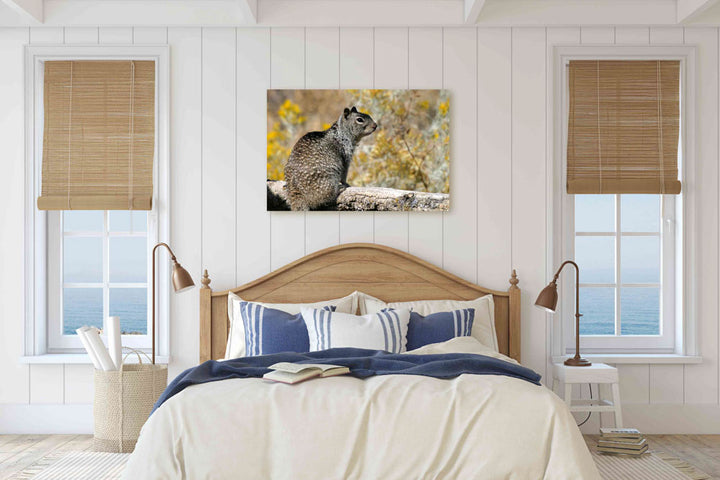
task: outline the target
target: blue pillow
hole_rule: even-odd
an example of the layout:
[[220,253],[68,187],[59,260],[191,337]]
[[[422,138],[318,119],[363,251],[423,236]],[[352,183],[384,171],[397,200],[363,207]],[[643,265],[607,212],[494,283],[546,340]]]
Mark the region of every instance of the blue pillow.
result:
[[470,336],[471,334],[475,310],[471,308],[445,312],[440,312],[431,314],[424,317],[416,312],[411,312],[407,336],[407,350],[412,350],[429,344],[443,342],[459,336]]
[[[259,304],[251,302],[240,302],[240,312],[245,333],[245,356],[254,356],[288,352],[304,353],[309,351],[309,337],[307,328],[301,314],[292,314],[279,310],[265,307]],[[322,310],[335,311],[336,306],[325,306]]]

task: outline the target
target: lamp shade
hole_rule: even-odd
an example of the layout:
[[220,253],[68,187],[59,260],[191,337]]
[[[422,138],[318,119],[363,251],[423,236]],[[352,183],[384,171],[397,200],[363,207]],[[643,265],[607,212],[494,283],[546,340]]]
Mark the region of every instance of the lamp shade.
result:
[[535,305],[553,314],[556,310],[558,298],[557,285],[555,281],[553,281],[545,287],[539,294],[536,300]]
[[172,275],[172,279],[173,287],[175,292],[180,292],[188,289],[194,287],[194,283],[189,273],[178,262],[174,262],[173,267]]

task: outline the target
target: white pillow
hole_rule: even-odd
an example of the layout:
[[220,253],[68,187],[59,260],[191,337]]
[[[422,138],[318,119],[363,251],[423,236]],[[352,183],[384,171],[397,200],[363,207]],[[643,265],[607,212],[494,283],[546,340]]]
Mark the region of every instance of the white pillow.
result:
[[410,313],[410,309],[400,309],[384,312],[379,312],[362,316],[316,309],[302,309],[302,315],[308,330],[310,351],[316,351],[339,347],[350,347],[383,350],[393,353],[401,353],[406,351],[406,339]]
[[406,354],[410,355],[437,354],[458,353],[479,354],[495,358],[516,364],[520,364],[515,360],[500,353],[482,344],[476,339],[472,337],[464,336],[454,338],[443,342],[431,344],[412,350],[407,351]]
[[359,306],[361,315],[378,312],[386,308],[407,308],[424,316],[434,313],[451,311],[469,308],[475,309],[475,315],[471,335],[482,343],[499,352],[494,319],[494,303],[492,295],[488,295],[469,301],[447,300],[422,300],[406,302],[395,302],[387,303],[381,300],[361,292],[357,292],[359,299]]
[[[246,356],[245,347],[245,336],[244,327],[240,311],[240,303],[245,301],[235,294],[229,291],[228,296],[228,316],[230,324],[230,328],[228,336],[225,358],[228,359]],[[303,308],[321,308],[325,306],[335,306],[337,312],[354,313],[357,311],[358,303],[357,291],[353,293],[345,297],[312,303],[296,304],[291,303],[281,304],[254,302],[264,307],[283,311],[292,314],[299,314]]]

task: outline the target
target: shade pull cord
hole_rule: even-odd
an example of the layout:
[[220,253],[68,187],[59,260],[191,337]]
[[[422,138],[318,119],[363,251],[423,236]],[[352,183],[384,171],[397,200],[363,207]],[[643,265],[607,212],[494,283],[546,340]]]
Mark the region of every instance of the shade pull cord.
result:
[[661,194],[665,195],[665,177],[664,160],[663,137],[663,125],[662,102],[662,85],[660,65],[660,61],[656,61],[657,69],[657,93],[658,115],[658,125],[659,137],[658,141],[659,153],[660,175],[660,190]]
[[66,190],[67,202],[67,209],[71,209],[70,198],[70,184],[71,174],[72,156],[71,152],[72,140],[72,119],[73,91],[73,68],[74,62],[70,62],[70,88],[69,115],[68,138],[68,155],[67,178],[67,186]]
[[603,191],[602,181],[603,182],[602,174],[603,176],[602,163],[601,135],[600,126],[600,63],[598,60],[596,63],[596,79],[597,87],[596,91],[597,113],[597,133],[598,155],[598,162],[599,190],[601,194]]
[[572,64],[568,63],[567,67],[568,83],[570,91],[568,113],[569,116],[568,121],[568,136],[566,141],[567,143],[566,164],[565,183],[567,188],[570,170],[569,162],[567,162],[567,159],[570,155],[572,148],[572,157],[575,158],[575,141],[570,139],[569,131],[574,131],[575,109],[575,105],[576,101],[575,96],[575,78]]
[[135,81],[135,65],[134,61],[130,61],[131,71],[131,80],[130,103],[130,114],[129,125],[130,131],[129,168],[128,174],[129,176],[129,183],[128,210],[133,210],[133,161],[134,139],[134,103]]

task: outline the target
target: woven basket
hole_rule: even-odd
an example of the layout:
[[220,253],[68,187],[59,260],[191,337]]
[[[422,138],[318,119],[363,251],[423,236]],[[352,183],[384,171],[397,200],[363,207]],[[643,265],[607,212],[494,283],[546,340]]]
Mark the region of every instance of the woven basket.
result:
[[98,451],[128,453],[133,451],[142,427],[149,416],[153,406],[167,385],[167,366],[148,363],[142,363],[141,352],[134,351],[139,360],[139,364],[126,364],[124,360],[120,370],[114,371],[94,370],[94,450]]

